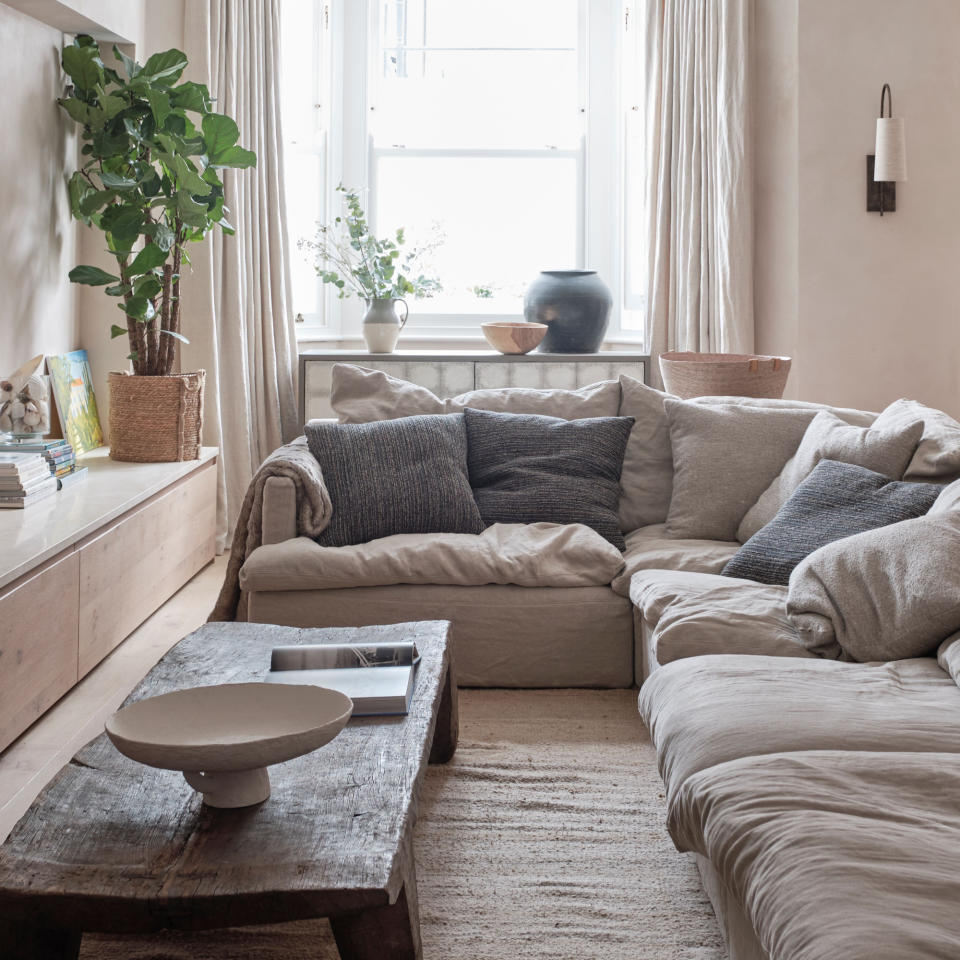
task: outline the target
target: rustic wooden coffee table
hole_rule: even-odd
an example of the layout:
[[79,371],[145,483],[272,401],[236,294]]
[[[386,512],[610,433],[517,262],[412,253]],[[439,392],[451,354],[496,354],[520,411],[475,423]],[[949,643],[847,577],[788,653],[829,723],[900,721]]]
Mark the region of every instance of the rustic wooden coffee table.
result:
[[412,837],[426,762],[446,762],[456,750],[458,728],[457,693],[451,670],[448,622],[422,622],[387,626],[311,630],[243,623],[208,624],[173,647],[136,689],[129,700],[196,685],[256,680],[268,669],[271,649],[278,644],[300,643],[415,640],[422,654],[411,710],[404,718],[355,718],[334,741],[314,753],[271,768],[272,797],[258,806],[234,810],[205,808],[179,772],[151,769],[121,756],[103,734],[81,750],[40,795],[0,849],[0,952],[5,960],[60,960],[77,957],[83,932],[147,933],[167,928],[198,930],[328,916],[343,960],[412,960],[421,956]]

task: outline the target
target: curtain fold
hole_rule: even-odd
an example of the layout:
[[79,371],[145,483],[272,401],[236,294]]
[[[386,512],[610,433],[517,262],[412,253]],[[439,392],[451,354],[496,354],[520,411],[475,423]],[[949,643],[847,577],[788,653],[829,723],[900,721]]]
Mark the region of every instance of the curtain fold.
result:
[[645,64],[646,98],[646,187],[647,289],[646,340],[651,354],[654,380],[660,382],[658,355],[671,350],[742,353],[754,350],[752,164],[749,70],[752,0],[652,0],[647,5]]
[[207,369],[207,382],[203,431],[204,443],[220,447],[217,530],[218,550],[223,550],[254,471],[271,452],[297,433],[297,349],[292,316],[287,221],[283,184],[283,146],[280,115],[280,0],[189,0],[185,5],[185,50],[190,62],[187,78],[209,85],[216,111],[233,117],[240,129],[240,144],[258,154],[256,169],[222,171],[229,222],[236,228],[236,236],[225,236],[218,230],[188,251],[193,265],[185,270],[181,285],[184,308],[184,333],[192,341],[181,349],[182,370]]

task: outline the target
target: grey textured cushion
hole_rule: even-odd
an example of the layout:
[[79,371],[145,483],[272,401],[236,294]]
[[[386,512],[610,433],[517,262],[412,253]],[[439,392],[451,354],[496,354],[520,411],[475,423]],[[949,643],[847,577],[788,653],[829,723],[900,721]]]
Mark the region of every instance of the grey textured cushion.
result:
[[916,450],[924,429],[923,421],[918,419],[882,427],[877,423],[870,427],[859,427],[847,423],[828,411],[818,413],[809,425],[796,452],[742,520],[737,532],[737,540],[745,542],[767,524],[821,460],[828,459],[857,465],[896,479],[901,478]]
[[484,523],[582,523],[594,529],[620,550],[626,548],[618,517],[622,460],[633,421],[630,417],[594,418],[568,421],[553,417],[468,410],[463,411],[467,428],[469,477]]
[[[960,629],[960,512],[937,513],[876,529],[824,547],[812,554],[797,567],[790,580],[786,611],[803,646],[821,657],[851,661],[885,661],[930,655],[940,643]],[[950,669],[944,658],[946,650],[940,651],[943,668]]]
[[794,568],[807,556],[827,544],[876,528],[925,515],[942,491],[942,487],[934,484],[898,482],[861,467],[824,459],[801,484],[772,521],[747,542],[723,569],[723,575],[753,580],[764,583],[786,585]]
[[[666,399],[664,405],[668,419],[674,469],[673,490],[666,523],[668,536],[675,538],[733,541],[743,517],[796,451],[808,426],[821,408],[753,403],[732,400],[727,403]],[[840,411],[844,419],[868,425],[874,418],[871,414]]]
[[306,424],[308,446],[320,464],[334,511],[329,526],[316,539],[322,546],[344,546],[402,533],[480,533],[485,527],[472,493],[467,472],[467,440],[463,415],[426,415],[366,424],[340,424],[316,421]]

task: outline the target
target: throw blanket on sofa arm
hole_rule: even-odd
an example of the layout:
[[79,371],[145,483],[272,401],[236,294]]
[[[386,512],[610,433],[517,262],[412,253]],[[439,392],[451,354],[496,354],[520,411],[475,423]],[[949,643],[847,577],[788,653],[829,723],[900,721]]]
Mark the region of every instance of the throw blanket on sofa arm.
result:
[[245,620],[247,615],[247,596],[240,590],[239,573],[248,556],[262,544],[262,527],[264,487],[268,479],[274,477],[290,478],[296,489],[297,515],[297,531],[301,536],[316,537],[328,526],[332,515],[332,507],[319,464],[308,448],[305,437],[301,437],[289,444],[282,446],[267,457],[254,476],[242,502],[233,538],[226,576],[215,606],[207,621],[224,621]]

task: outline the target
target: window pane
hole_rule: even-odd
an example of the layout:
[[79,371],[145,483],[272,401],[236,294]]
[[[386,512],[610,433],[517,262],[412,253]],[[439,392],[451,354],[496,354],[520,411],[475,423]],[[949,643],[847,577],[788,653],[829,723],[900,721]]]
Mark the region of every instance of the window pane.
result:
[[318,153],[298,153],[288,148],[285,158],[288,227],[290,239],[290,265],[294,312],[317,318],[322,314],[322,288],[315,272],[311,252],[298,249],[298,241],[314,237],[318,223],[325,220],[323,196],[323,156]]
[[454,313],[521,312],[523,290],[540,270],[569,268],[578,266],[578,171],[575,157],[436,157],[389,155],[376,158],[376,226],[380,235],[403,225],[412,243],[430,237],[436,223],[447,237],[434,258],[434,266],[445,288],[441,296],[419,302],[417,312]]
[[581,130],[577,0],[389,0],[381,7],[381,40],[374,64],[375,83],[372,131],[377,145],[438,146],[571,146],[578,142]]

